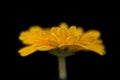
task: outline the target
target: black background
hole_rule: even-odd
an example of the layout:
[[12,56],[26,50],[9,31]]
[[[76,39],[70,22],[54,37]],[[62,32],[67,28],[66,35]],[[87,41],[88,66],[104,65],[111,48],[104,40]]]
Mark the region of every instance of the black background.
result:
[[113,72],[111,71],[114,71],[113,64],[113,60],[112,41],[112,32],[113,28],[112,26],[113,16],[111,15],[77,15],[79,14],[63,15],[45,14],[39,14],[35,15],[17,15],[15,19],[15,24],[16,22],[15,29],[15,52],[11,58],[12,58],[12,61],[9,63],[15,64],[13,65],[15,66],[11,65],[13,73],[15,74],[19,74],[17,76],[21,78],[25,78],[23,77],[30,78],[36,78],[40,80],[58,80],[58,68],[57,57],[50,54],[46,51],[45,52],[39,51],[36,52],[30,55],[25,57],[21,57],[17,52],[17,50],[25,46],[18,40],[19,33],[24,30],[26,30],[32,25],[39,25],[43,27],[43,28],[47,27],[51,27],[55,25],[59,25],[60,22],[64,22],[68,23],[69,26],[74,25],[83,27],[85,31],[89,30],[90,29],[95,29],[100,31],[101,33],[101,37],[104,42],[104,44],[106,48],[106,55],[102,56],[101,56],[96,53],[90,51],[88,52],[80,51],[78,52],[74,55],[66,58],[68,80],[81,80],[83,77],[83,80],[88,79],[86,78],[93,79],[102,78],[106,77],[109,78],[113,76]]

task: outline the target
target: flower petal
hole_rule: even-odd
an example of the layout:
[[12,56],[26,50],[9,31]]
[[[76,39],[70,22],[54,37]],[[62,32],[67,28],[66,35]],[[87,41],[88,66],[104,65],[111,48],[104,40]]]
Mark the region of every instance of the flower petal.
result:
[[59,24],[60,28],[68,29],[68,24],[64,22],[63,22]]
[[69,29],[69,33],[70,35],[67,39],[66,41],[69,42],[73,42],[74,43],[78,41],[83,33],[83,29],[80,27],[81,28],[76,28],[76,26],[71,26]]
[[35,45],[31,45],[33,46],[28,46],[20,49],[19,51],[18,49],[18,53],[22,56],[26,56],[31,54],[36,51],[38,50],[35,48]]
[[78,42],[83,34],[83,32],[84,30],[80,27],[78,28],[77,29],[75,33],[76,39]]
[[[50,30],[52,37],[51,38],[53,38],[53,41],[57,41],[58,44],[64,43],[66,39],[68,36],[68,25],[65,23],[60,23],[59,27],[52,27]],[[52,39],[50,39],[50,40],[51,40]]]
[[31,44],[35,44],[39,43],[43,41],[45,42],[46,41],[48,37],[46,36],[49,34],[45,34],[45,31],[44,31],[40,28],[37,26],[33,27],[31,27],[28,31],[24,31],[20,33],[19,39],[24,43],[22,44],[27,44],[27,45]]
[[87,33],[84,33],[83,37],[82,35],[79,42],[81,43],[86,42],[92,42],[96,40],[100,37],[100,32],[96,30],[90,30],[86,32]]
[[56,47],[45,45],[40,45],[35,48],[38,50],[43,51],[47,51],[55,48]]
[[68,25],[66,23],[62,23],[58,26],[60,26],[60,30],[59,31],[60,35],[59,39],[60,37],[64,42],[65,40],[68,36]]
[[34,32],[38,33],[43,31],[41,27],[39,26],[31,26],[29,29],[30,32]]
[[102,44],[86,44],[88,45],[80,44],[82,45],[78,45],[84,48],[84,50],[88,50],[93,51],[99,54],[100,55],[104,55],[105,53],[104,45]]
[[76,26],[72,26],[69,28],[69,32],[72,34],[75,34],[76,30]]
[[61,28],[57,27],[52,27],[50,30],[52,37],[53,35],[55,39],[56,38],[60,37],[59,29]]
[[80,38],[83,34],[83,30],[84,31],[82,27],[78,27],[75,33],[77,37],[78,35]]

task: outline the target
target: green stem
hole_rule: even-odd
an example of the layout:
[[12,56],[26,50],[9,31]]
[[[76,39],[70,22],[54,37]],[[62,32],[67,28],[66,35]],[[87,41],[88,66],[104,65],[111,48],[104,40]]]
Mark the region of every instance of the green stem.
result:
[[63,57],[59,56],[58,59],[59,71],[59,76],[60,80],[66,80],[67,79],[66,68],[66,64],[65,57]]

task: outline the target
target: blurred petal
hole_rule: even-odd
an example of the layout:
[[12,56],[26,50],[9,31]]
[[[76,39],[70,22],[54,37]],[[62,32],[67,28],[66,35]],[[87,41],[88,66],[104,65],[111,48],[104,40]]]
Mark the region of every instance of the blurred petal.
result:
[[81,28],[76,28],[76,26],[71,26],[69,29],[70,36],[68,38],[67,36],[67,41],[73,42],[74,43],[78,41],[83,33],[83,29],[80,27]]
[[96,40],[92,43],[101,44],[104,42],[100,39]]
[[63,22],[59,24],[60,28],[68,29],[68,24],[64,22]]
[[22,32],[20,36],[19,35],[19,39],[24,43],[22,44],[28,44],[26,45],[30,44],[34,44],[40,41],[41,41],[41,39],[39,35],[35,35],[29,32],[25,33],[27,32]]
[[83,34],[83,37],[82,35],[79,42],[81,43],[82,42],[92,42],[96,40],[100,37],[100,32],[96,30],[91,30],[87,31],[87,32]]
[[47,36],[45,36],[49,34],[46,34],[45,34],[43,30],[42,32],[42,29],[37,26],[33,27],[32,27],[27,31],[22,31],[20,34],[19,38],[23,43],[24,44],[28,44],[26,45],[31,44],[36,44],[46,40],[47,38]]
[[60,37],[63,41],[68,37],[68,25],[66,23],[62,23],[58,26],[60,26],[60,31],[59,29]]
[[49,40],[54,41],[58,42],[57,43],[61,42],[60,35],[60,30],[59,32],[60,28],[58,27],[52,27],[50,30],[51,35],[49,39]]
[[75,33],[76,33],[77,36],[81,37],[82,34],[83,36],[83,30],[84,32],[83,28],[79,27],[78,27]]
[[102,44],[88,44],[86,45],[84,44],[79,45],[85,49],[83,50],[88,50],[93,51],[99,54],[100,55],[104,55],[105,53],[104,45]]
[[76,41],[80,40],[80,39],[83,34],[83,28],[79,27],[80,28],[77,28],[75,33],[76,39]]
[[66,44],[73,45],[77,45],[78,44],[77,40],[78,42],[78,37],[76,36],[71,36],[66,39]]
[[31,26],[29,29],[30,32],[34,32],[38,33],[43,31],[41,27],[39,26]]
[[52,27],[50,30],[51,34],[56,37],[57,37],[61,34],[59,34],[59,29],[61,28],[57,27]]
[[67,24],[63,22],[64,23],[60,23],[59,27],[52,27],[50,30],[52,37],[54,41],[58,41],[56,42],[60,44],[63,43],[68,36],[68,25]]
[[37,51],[35,47],[35,45],[31,45],[33,46],[28,46],[20,49],[19,51],[18,49],[18,53],[22,56],[26,56],[31,54],[36,51]]
[[69,28],[69,32],[72,34],[75,34],[76,30],[76,26],[72,26]]
[[41,46],[37,46],[36,49],[42,51],[47,51],[55,48],[56,47],[45,45],[39,45]]

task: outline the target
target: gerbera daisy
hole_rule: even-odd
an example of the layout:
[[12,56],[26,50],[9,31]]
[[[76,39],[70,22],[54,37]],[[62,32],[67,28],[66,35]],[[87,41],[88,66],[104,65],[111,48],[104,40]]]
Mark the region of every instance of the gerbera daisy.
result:
[[[89,51],[93,51],[101,55],[104,55],[105,53],[104,45],[103,44],[101,39],[100,38],[100,32],[96,30],[89,30],[85,32],[84,31],[82,27],[71,26],[69,27],[66,23],[62,23],[58,26],[55,26],[51,28],[45,28],[45,29],[39,26],[32,26],[28,29],[30,30],[22,31],[20,34],[19,38],[26,46],[22,48],[17,52],[19,52],[21,56],[26,56],[35,52],[36,51],[49,51],[49,52],[54,54],[55,55],[68,56],[73,54],[74,52],[82,50]],[[66,52],[64,51],[67,50]],[[61,51],[62,49],[62,53]],[[56,52],[57,50],[57,54]]]

